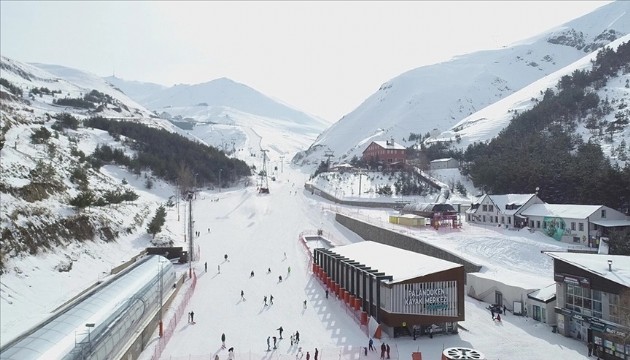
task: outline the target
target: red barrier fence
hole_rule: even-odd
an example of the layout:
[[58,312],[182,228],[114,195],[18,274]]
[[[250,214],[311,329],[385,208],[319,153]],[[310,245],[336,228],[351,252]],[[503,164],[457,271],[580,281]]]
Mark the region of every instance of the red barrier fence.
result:
[[197,279],[196,274],[193,270],[192,280],[188,288],[182,298],[173,315],[171,319],[165,327],[163,336],[159,339],[157,344],[155,347],[153,357],[152,355],[151,360],[159,360],[164,349],[168,343],[174,332],[180,319],[181,319],[186,308],[195,290]]

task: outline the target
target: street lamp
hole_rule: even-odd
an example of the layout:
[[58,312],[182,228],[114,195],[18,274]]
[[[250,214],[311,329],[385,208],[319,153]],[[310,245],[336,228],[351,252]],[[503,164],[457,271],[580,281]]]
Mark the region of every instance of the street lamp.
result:
[[[159,337],[163,337],[163,311],[162,313],[163,307],[163,262],[161,256],[159,259],[158,257],[159,269],[159,294],[160,298],[159,311]],[[166,252],[164,257],[168,257],[168,252]]]
[[221,180],[222,168],[220,168],[219,171],[218,184],[219,182],[219,193],[221,190]]

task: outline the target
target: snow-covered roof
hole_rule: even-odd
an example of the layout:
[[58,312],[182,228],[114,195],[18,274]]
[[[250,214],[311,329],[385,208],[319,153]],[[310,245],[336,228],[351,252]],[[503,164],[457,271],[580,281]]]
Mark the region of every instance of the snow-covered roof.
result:
[[383,148],[388,149],[395,149],[402,150],[406,149],[405,147],[395,142],[391,141],[374,141],[372,142]]
[[601,205],[587,205],[565,204],[534,204],[522,212],[522,215],[527,216],[537,216],[546,217],[544,216],[578,219],[585,219],[601,208]]
[[450,157],[448,158],[436,159],[431,161],[431,163],[446,162],[450,160],[452,160],[454,159]]
[[393,277],[391,284],[434,273],[452,269],[464,266],[459,264],[391,246],[371,241],[365,241],[356,243],[332,248],[330,251],[358,262],[364,265]]
[[546,303],[554,299],[556,295],[556,284],[554,283],[538,290],[536,290],[528,294],[528,297],[534,299],[541,301]]
[[[584,253],[556,252],[544,252],[548,255],[555,259],[560,260],[580,268],[611,281],[630,288],[630,257],[621,255],[592,254]],[[612,271],[609,271],[608,260],[612,260]]]
[[425,218],[423,217],[418,215],[412,214],[402,214],[404,215],[400,215],[399,217],[404,218]]
[[489,195],[491,201],[498,207],[500,211],[506,214],[513,214],[520,209],[519,208],[507,210],[505,205],[511,204],[518,205],[519,207],[523,205],[532,198],[536,194],[505,194],[503,195]]
[[615,227],[626,226],[630,226],[630,220],[593,220],[592,223],[595,224],[605,227]]

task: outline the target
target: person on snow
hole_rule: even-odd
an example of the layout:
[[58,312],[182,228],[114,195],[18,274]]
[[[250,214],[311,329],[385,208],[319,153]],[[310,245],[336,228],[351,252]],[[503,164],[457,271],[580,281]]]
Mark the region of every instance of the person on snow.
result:
[[300,346],[298,349],[298,352],[296,354],[296,360],[301,360],[303,356],[302,349]]
[[387,359],[390,359],[390,348],[389,344],[386,344],[386,349]]
[[274,335],[273,337],[273,349],[277,349],[277,344],[276,346],[277,342],[277,339]]
[[314,356],[314,360],[318,360],[318,350],[319,349],[315,348]]
[[500,314],[497,314],[496,319],[498,322],[501,322],[501,319]]
[[373,344],[373,340],[374,339],[370,338],[368,343],[369,347],[369,348],[370,351],[374,351],[375,350]]
[[270,351],[270,336],[268,336],[267,340],[267,344],[268,348],[267,351]]
[[300,339],[299,337],[299,333],[300,332],[296,331],[295,336],[295,343],[299,343]]
[[243,300],[245,300],[244,297],[244,292],[245,291],[241,290],[241,300],[245,301]]
[[303,308],[306,309],[307,307],[307,300],[304,300],[303,304]]
[[254,277],[254,271],[252,270],[250,274],[250,278],[253,277]]
[[310,354],[307,350],[306,356],[306,360],[310,360]]
[[218,273],[220,273],[220,265],[218,265]]
[[268,274],[271,273],[271,269],[269,267],[268,270],[267,274],[268,272]]
[[279,282],[282,282],[282,276],[279,276]]
[[264,306],[267,306],[267,296],[264,296]]
[[382,343],[381,348],[381,352],[380,359],[384,359],[385,357],[386,347],[384,343]]
[[205,262],[204,265],[205,272],[207,273],[207,262]]
[[228,351],[228,360],[233,360],[234,358],[234,350],[233,352],[234,348],[232,346]]
[[279,332],[279,339],[283,339],[282,335],[283,331],[283,327],[281,326],[277,329]]
[[291,267],[289,266],[288,268],[287,275],[289,275],[291,271]]
[[225,340],[226,338],[224,333],[222,333],[221,338],[222,343],[222,347],[220,348],[224,349],[226,348],[225,344]]
[[219,360],[219,356],[217,353],[214,358],[214,360]]
[[273,295],[270,295],[269,301],[270,299],[270,305],[273,305],[273,297],[274,299]]
[[194,313],[192,310],[190,313],[190,322],[193,323],[194,323]]
[[224,259],[227,263],[228,259],[228,255],[226,253],[224,256]]
[[293,333],[290,337],[290,345],[293,346],[294,342],[294,337]]
[[327,300],[329,295],[329,291],[327,288],[325,291],[325,296]]

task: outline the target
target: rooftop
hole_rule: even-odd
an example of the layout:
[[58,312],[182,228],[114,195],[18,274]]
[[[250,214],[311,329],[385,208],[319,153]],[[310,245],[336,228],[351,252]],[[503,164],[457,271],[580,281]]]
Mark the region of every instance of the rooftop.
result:
[[587,218],[602,207],[601,205],[587,205],[565,204],[534,204],[522,212],[522,215],[527,216],[537,216],[546,217],[544,216],[577,219],[585,219]]
[[[583,269],[591,273],[630,288],[630,256],[598,254],[577,253],[561,252],[544,252],[553,258]],[[612,271],[609,270],[609,260],[612,261],[611,267]]]
[[356,243],[332,248],[330,251],[358,262],[373,269],[393,277],[391,283],[399,282],[463,266],[459,264],[421,254],[387,245],[371,241],[363,241]]

